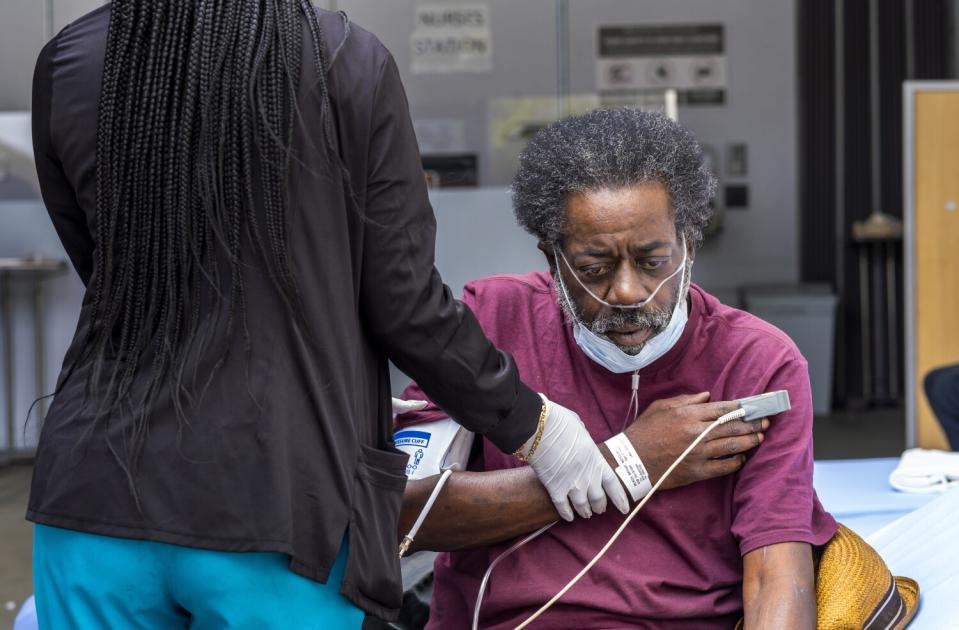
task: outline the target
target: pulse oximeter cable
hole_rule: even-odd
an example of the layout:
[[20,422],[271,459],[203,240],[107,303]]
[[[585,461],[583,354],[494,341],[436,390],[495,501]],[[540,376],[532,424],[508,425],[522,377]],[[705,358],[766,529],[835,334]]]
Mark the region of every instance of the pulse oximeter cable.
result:
[[[550,608],[580,580],[584,577],[612,546],[647,502],[675,469],[714,428],[729,422],[747,416],[747,410],[742,407],[720,417],[709,425],[666,470],[642,500],[638,503],[616,531],[589,563],[552,598],[515,629],[521,630],[534,621]],[[482,580],[474,609],[472,629],[477,630],[483,596],[493,569],[500,561],[553,526],[558,521],[554,521],[516,543],[492,562]]]

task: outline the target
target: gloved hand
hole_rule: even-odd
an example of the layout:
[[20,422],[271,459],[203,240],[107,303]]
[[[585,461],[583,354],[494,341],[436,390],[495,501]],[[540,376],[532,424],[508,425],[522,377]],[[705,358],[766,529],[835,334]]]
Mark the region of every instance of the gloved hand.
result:
[[397,415],[413,411],[418,411],[427,407],[429,403],[427,401],[413,400],[405,400],[394,398],[392,398],[392,411],[394,416]]
[[[536,449],[527,460],[549,493],[553,503],[561,517],[567,521],[572,521],[574,516],[570,506],[570,501],[581,517],[588,518],[594,513],[601,514],[606,510],[607,494],[616,507],[625,515],[629,509],[629,502],[624,488],[590,436],[577,413],[555,403],[546,400],[547,415],[542,436]],[[536,437],[535,433],[521,448],[521,453],[527,454]]]

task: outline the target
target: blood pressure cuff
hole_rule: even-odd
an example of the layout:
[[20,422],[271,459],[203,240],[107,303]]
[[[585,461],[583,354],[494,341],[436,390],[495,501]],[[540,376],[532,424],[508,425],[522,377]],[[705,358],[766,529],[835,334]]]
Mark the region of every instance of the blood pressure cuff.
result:
[[449,417],[437,420],[420,424],[398,430],[393,436],[395,447],[409,455],[409,461],[406,468],[406,476],[412,480],[420,479],[436,475],[447,469],[462,470],[466,467],[475,434],[462,427]]

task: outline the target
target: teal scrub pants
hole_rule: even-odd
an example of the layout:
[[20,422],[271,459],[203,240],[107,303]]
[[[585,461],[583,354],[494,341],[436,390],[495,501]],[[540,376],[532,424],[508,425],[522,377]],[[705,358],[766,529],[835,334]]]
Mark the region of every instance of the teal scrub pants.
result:
[[147,630],[187,628],[199,630],[231,628],[268,629],[360,629],[365,614],[338,593],[345,568],[347,545],[345,540],[325,585],[290,572],[287,555],[269,552],[221,552],[147,541],[123,539],[37,525],[34,530],[34,578],[37,613],[41,630],[143,629]]

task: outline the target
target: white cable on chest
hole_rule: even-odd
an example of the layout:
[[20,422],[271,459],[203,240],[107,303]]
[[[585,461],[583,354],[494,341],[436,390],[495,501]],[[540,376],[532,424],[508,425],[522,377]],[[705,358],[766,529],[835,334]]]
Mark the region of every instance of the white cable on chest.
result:
[[640,379],[639,370],[635,370],[631,376],[631,395],[629,404],[624,421],[624,428],[630,424],[639,414],[638,390]]

